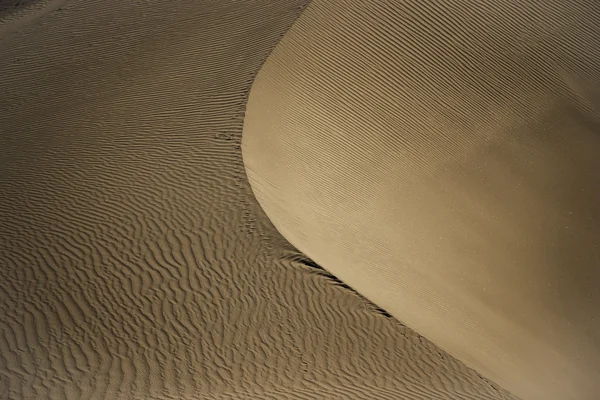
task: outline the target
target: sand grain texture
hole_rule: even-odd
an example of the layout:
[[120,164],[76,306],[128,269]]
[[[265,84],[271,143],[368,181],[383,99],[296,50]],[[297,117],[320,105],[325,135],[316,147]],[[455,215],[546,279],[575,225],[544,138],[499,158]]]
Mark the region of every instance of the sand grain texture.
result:
[[250,86],[263,61],[295,19],[306,1],[76,1],[42,4],[53,9],[17,26],[5,21],[0,38],[0,298],[0,399],[510,399],[514,398],[403,325],[390,318],[304,258],[279,235],[255,201],[245,175],[240,146],[245,103]]
[[595,1],[401,1],[368,0],[344,1],[314,0],[282,40],[261,69],[249,96],[243,136],[244,160],[254,192],[276,227],[294,246],[382,308],[509,391],[525,399],[598,399],[600,395],[600,110],[600,4]]

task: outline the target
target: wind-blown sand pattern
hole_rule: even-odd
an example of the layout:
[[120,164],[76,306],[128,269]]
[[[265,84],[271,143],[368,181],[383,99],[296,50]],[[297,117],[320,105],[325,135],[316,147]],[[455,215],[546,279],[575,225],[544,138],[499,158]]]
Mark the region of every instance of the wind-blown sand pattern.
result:
[[504,388],[525,399],[600,399],[600,38],[600,4],[596,1],[391,1],[338,1],[314,0],[282,40],[258,74],[248,102],[243,138],[244,159],[254,192],[275,226],[294,246],[379,306]]
[[253,80],[263,61],[298,15],[306,1],[69,1],[58,7],[48,2],[26,10],[42,10],[25,25],[20,18],[4,21],[0,38],[0,315],[0,399],[510,399],[514,398],[353,292],[298,253],[275,230],[255,200],[246,179],[240,148],[245,102]]

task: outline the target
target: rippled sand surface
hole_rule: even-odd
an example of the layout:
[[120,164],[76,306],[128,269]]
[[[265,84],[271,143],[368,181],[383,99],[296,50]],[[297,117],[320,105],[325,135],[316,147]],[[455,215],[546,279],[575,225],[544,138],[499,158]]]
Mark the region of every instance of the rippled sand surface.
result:
[[299,253],[280,236],[256,202],[247,181],[240,148],[244,111],[248,92],[259,68],[307,3],[303,0],[200,1],[41,1],[8,10],[9,2],[1,1],[0,42],[0,399],[509,399],[513,397],[364,299]]

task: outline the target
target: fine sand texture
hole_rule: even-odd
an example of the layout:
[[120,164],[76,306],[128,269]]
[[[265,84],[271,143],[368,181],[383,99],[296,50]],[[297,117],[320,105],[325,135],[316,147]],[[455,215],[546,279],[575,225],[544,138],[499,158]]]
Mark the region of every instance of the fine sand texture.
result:
[[307,2],[270,0],[90,1],[40,2],[19,10],[14,19],[1,19],[0,49],[0,399],[172,399],[516,399],[373,305],[303,256],[280,236],[256,202],[246,177],[240,148],[245,102],[258,69]]
[[275,226],[294,246],[373,302],[485,376],[523,399],[595,400],[600,398],[600,7],[599,1],[359,0],[337,1],[313,0],[260,70],[248,101],[242,145],[244,160],[255,195]]

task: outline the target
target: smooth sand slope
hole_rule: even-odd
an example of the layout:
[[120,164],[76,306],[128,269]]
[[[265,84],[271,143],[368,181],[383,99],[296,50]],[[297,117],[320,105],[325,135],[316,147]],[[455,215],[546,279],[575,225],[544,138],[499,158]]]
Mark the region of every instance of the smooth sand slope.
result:
[[600,4],[596,1],[442,1],[314,0],[280,43],[259,73],[248,102],[243,139],[244,160],[254,192],[276,227],[293,245],[387,311],[487,377],[524,399],[600,399]]
[[298,14],[305,1],[110,1],[70,1],[58,7],[47,2],[30,21],[0,37],[0,399],[513,399],[509,395],[376,308],[307,261],[281,238],[255,201],[245,176],[240,147],[244,110],[248,91],[261,64]]

